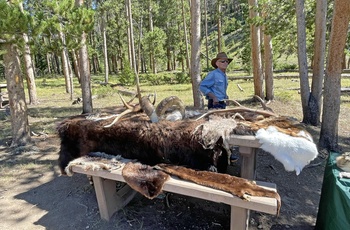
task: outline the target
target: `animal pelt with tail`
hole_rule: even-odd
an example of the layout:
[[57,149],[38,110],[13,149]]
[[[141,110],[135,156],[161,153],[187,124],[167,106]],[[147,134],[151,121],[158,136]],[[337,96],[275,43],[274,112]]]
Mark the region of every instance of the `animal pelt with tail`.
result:
[[278,193],[275,191],[267,189],[257,186],[255,182],[242,178],[220,173],[206,171],[196,170],[180,166],[165,164],[158,164],[153,167],[137,163],[129,162],[124,167],[122,173],[123,177],[130,187],[151,199],[155,197],[161,193],[164,184],[170,175],[179,177],[181,179],[189,181],[208,187],[224,191],[236,196],[242,199],[249,200],[250,196],[255,196],[275,198],[278,203],[278,208],[277,216],[279,212],[281,204],[281,199]]

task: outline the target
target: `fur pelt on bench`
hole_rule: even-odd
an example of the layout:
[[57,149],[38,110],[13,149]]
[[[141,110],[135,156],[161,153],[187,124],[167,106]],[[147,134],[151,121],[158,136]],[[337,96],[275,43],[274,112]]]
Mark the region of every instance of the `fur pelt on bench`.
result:
[[246,179],[225,174],[199,170],[195,170],[181,166],[177,166],[166,164],[158,164],[154,166],[145,165],[138,162],[129,162],[125,164],[119,161],[114,158],[108,159],[101,157],[95,157],[85,156],[74,160],[65,169],[68,175],[73,175],[72,167],[76,165],[82,166],[84,170],[98,171],[103,170],[111,171],[117,168],[123,167],[122,171],[122,175],[125,181],[129,186],[149,199],[153,199],[162,193],[164,183],[168,180],[170,176],[176,176],[184,180],[190,181],[197,184],[227,192],[242,199],[249,201],[250,196],[255,196],[275,198],[277,201],[277,216],[281,206],[281,199],[279,195],[276,191],[270,190],[257,186],[255,182]]

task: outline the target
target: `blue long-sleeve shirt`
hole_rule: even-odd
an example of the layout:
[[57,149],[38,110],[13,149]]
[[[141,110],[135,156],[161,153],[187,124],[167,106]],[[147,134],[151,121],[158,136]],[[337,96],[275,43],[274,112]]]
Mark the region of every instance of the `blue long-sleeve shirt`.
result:
[[218,68],[214,70],[208,73],[208,74],[203,80],[200,84],[200,91],[207,97],[205,98],[209,100],[208,93],[212,92],[217,98],[220,102],[221,101],[228,98],[226,91],[227,91],[228,83],[227,77],[225,73],[219,69]]

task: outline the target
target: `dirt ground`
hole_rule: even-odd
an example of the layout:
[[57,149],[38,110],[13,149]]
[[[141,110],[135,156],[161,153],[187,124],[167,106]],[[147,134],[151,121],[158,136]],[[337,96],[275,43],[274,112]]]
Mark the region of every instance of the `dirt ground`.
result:
[[[101,230],[118,229],[219,229],[229,229],[230,222],[230,210],[228,206],[222,204],[200,200],[175,194],[167,194],[167,203],[164,195],[152,200],[137,195],[126,207],[114,214],[110,222],[101,221],[93,187],[85,176],[76,174],[72,177],[60,176],[57,162],[59,147],[59,139],[54,135],[48,136],[44,135],[34,138],[35,144],[21,148],[11,149],[7,147],[7,140],[0,140],[0,203],[0,230],[25,229],[29,230],[46,229],[55,230],[66,229],[97,229]],[[257,180],[275,183],[282,200],[281,212],[278,217],[263,213],[251,212],[249,229],[298,229],[302,230],[313,229],[316,220],[323,178],[323,174],[327,153],[321,154],[297,176],[294,172],[286,172],[282,164],[277,161],[268,153],[258,151],[257,166]],[[349,109],[342,110],[339,137],[344,151],[349,151],[350,141],[349,137],[350,131],[346,124],[350,121],[348,117]],[[319,133],[319,128],[307,128],[317,141]],[[238,161],[231,169],[238,171],[240,166]],[[283,105],[271,103],[273,107],[280,107]]]

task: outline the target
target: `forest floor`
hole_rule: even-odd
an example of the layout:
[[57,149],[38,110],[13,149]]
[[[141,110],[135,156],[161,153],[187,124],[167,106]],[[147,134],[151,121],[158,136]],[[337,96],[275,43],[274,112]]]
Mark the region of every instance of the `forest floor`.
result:
[[[136,196],[126,207],[114,214],[109,222],[102,221],[100,217],[93,187],[85,176],[76,174],[70,177],[60,175],[57,163],[60,141],[56,135],[43,135],[33,138],[34,145],[13,149],[8,147],[8,139],[0,140],[0,230],[13,230],[24,229],[29,230],[48,229],[52,230],[87,229],[107,230],[112,229],[144,229],[148,230],[159,229],[229,229],[230,221],[230,210],[228,206],[221,204],[174,194],[168,194],[168,204],[163,196],[150,200],[141,196]],[[305,230],[314,228],[316,221],[325,164],[327,153],[320,153],[318,157],[297,176],[294,172],[286,172],[281,164],[269,154],[258,150],[257,165],[257,180],[275,183],[282,200],[281,212],[278,217],[272,215],[251,211],[249,229],[296,229]],[[339,141],[343,151],[350,151],[350,129],[348,125],[350,121],[350,109],[344,106],[341,110],[339,122]],[[278,114],[300,117],[300,109],[297,104],[293,105],[275,101],[268,105]],[[307,127],[308,131],[314,136],[314,142],[318,141],[320,127]],[[240,166],[239,161],[231,168],[238,171]],[[6,113],[2,109],[0,113]]]

